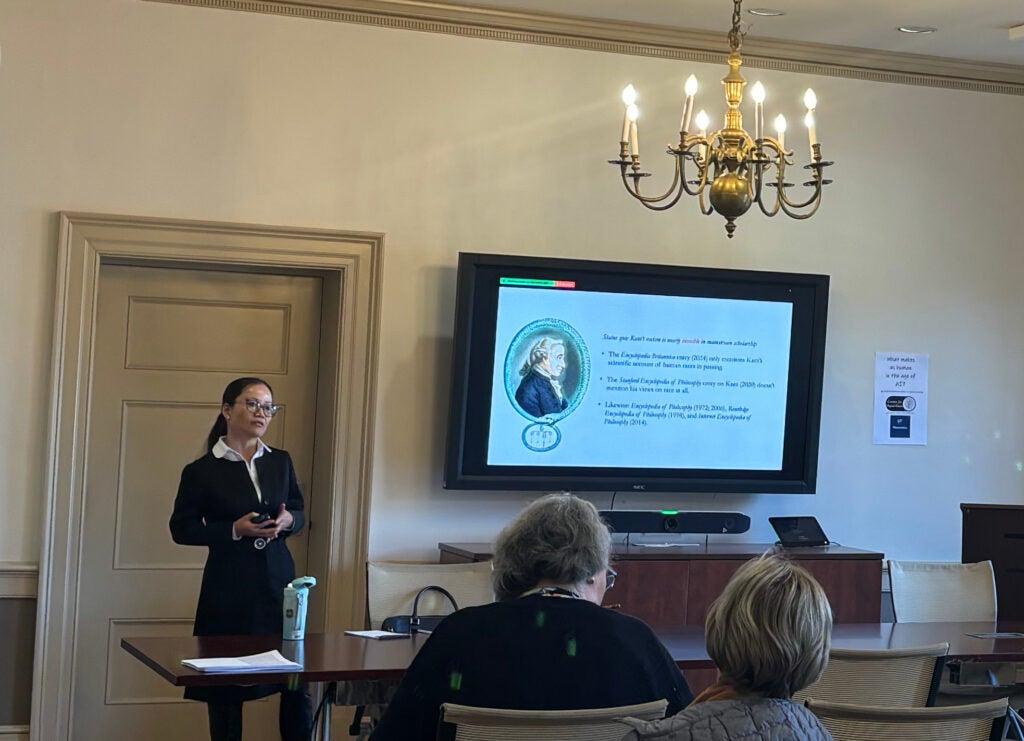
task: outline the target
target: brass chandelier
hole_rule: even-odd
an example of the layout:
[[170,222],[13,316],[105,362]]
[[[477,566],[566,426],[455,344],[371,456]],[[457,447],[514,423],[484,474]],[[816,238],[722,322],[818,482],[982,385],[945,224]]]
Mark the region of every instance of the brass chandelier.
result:
[[735,221],[756,202],[765,215],[772,217],[781,211],[792,218],[807,219],[819,208],[823,186],[833,182],[822,177],[822,169],[834,163],[822,160],[820,146],[816,136],[814,112],[817,104],[813,90],[808,89],[804,95],[811,162],[803,167],[809,170],[811,179],[802,184],[812,189],[802,201],[786,193],[794,184],[786,181],[787,168],[794,164],[793,151],[785,149],[786,120],[781,114],[775,119],[776,137],[768,136],[763,131],[765,88],[757,81],[751,91],[755,105],[753,138],[744,130],[739,108],[746,82],[739,71],[742,61],[741,0],[734,0],[732,27],[728,34],[730,53],[727,61],[730,72],[722,79],[727,105],[723,129],[707,132],[709,120],[703,109],[693,119],[700,133],[691,133],[690,126],[697,81],[691,74],[684,87],[685,99],[678,145],[669,145],[666,153],[675,158],[675,173],[672,184],[664,194],[657,196],[642,195],[640,182],[651,173],[642,172],[638,147],[636,90],[629,84],[622,93],[625,111],[618,159],[609,162],[620,167],[623,184],[629,193],[649,209],[663,211],[675,205],[684,193],[698,198],[701,212],[706,215],[717,213],[725,218],[727,235],[731,239],[736,228]]

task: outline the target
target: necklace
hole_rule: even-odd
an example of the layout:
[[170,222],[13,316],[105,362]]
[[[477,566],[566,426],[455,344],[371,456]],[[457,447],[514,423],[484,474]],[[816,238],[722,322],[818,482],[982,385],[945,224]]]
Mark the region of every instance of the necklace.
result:
[[572,590],[556,586],[545,586],[538,587],[523,593],[520,597],[524,597],[536,594],[547,597],[555,597],[577,599],[582,599],[580,594]]

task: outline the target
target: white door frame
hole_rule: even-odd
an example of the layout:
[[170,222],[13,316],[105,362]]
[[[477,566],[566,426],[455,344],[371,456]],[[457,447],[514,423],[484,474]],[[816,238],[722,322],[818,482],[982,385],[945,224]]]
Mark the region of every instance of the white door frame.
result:
[[311,274],[325,278],[316,428],[318,463],[314,469],[313,526],[308,533],[310,562],[321,565],[324,580],[318,587],[324,609],[310,618],[313,629],[336,630],[364,624],[363,574],[368,534],[383,241],[382,234],[66,212],[60,213],[45,508],[40,562],[30,735],[33,740],[56,741],[72,737],[71,705],[77,618],[77,592],[83,512],[86,453],[98,279],[101,264],[110,263]]

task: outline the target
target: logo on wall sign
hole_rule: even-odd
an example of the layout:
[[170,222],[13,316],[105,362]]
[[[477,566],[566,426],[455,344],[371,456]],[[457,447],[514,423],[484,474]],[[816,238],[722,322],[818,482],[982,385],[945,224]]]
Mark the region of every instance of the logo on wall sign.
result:
[[539,452],[551,451],[560,443],[562,435],[555,425],[579,407],[589,384],[591,364],[589,351],[580,333],[565,321],[555,318],[546,318],[531,322],[516,333],[507,350],[504,365],[504,383],[507,396],[514,409],[531,422],[523,431],[522,442],[528,449]]
[[891,396],[886,398],[885,404],[888,411],[913,411],[916,407],[916,399],[912,396]]
[[890,438],[910,438],[911,434],[911,417],[907,415],[894,415],[890,417]]

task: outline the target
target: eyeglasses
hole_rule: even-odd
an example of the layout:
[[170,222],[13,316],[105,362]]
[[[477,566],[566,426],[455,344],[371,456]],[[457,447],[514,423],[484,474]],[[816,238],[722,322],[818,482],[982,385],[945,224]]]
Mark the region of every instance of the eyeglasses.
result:
[[610,567],[606,568],[606,589],[610,589],[614,586],[617,575],[617,571],[616,571]]
[[255,399],[247,399],[243,402],[238,400],[234,403],[242,403],[248,411],[254,414],[261,410],[266,417],[274,417],[279,410],[279,406],[269,402],[260,402]]

